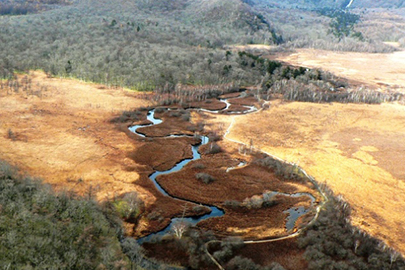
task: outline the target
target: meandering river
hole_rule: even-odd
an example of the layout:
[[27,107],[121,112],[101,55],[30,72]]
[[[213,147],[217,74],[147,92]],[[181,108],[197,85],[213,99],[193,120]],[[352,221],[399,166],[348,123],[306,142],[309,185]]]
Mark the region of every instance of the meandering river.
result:
[[[169,194],[155,179],[160,175],[165,175],[182,170],[189,162],[202,158],[199,152],[199,148],[209,142],[209,138],[206,136],[200,136],[201,142],[197,145],[191,146],[192,148],[193,158],[185,159],[178,163],[169,170],[161,171],[156,171],[149,176],[149,179],[153,182],[155,186],[163,195],[178,199],[181,199]],[[224,211],[214,206],[201,204],[210,208],[211,212],[208,214],[197,217],[190,217],[172,218],[171,222],[167,227],[160,231],[149,235],[145,237],[138,239],[139,244],[150,241],[153,237],[165,235],[173,229],[173,225],[179,222],[186,222],[189,224],[193,225],[203,220],[215,217],[220,217],[224,215]],[[302,206],[297,207],[293,207],[283,212],[288,214],[286,221],[286,229],[291,230],[295,227],[295,223],[299,217],[307,213],[309,209]],[[140,130],[145,127],[158,125],[163,122],[161,119],[155,118],[155,109],[150,109],[147,114],[147,118],[151,123],[147,124],[130,126],[129,130],[141,137],[146,137],[144,133]],[[312,205],[315,201],[315,199],[310,193],[299,193],[291,194],[276,192],[271,192],[272,196],[279,195],[293,197],[309,197]],[[219,99],[227,105],[223,110],[212,111],[203,109],[203,111],[214,113],[218,113],[229,109],[230,105],[229,101],[226,99]],[[238,113],[248,113],[256,110],[255,106],[245,106],[246,110]],[[185,135],[170,135],[166,137],[190,137],[190,135],[183,134]],[[246,163],[242,162],[237,166],[242,166]],[[231,170],[236,168],[230,167],[227,171]],[[232,114],[236,112],[228,112]]]

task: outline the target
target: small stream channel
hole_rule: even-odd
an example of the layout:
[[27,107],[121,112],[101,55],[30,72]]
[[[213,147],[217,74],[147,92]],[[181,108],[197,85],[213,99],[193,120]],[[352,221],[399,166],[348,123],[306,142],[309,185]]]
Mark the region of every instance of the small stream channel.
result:
[[[288,231],[294,229],[296,222],[298,218],[309,212],[309,208],[305,208],[304,206],[299,206],[297,207],[293,207],[287,210],[283,211],[283,213],[287,213],[288,217],[286,219],[286,228]],[[269,198],[273,197],[274,196],[279,195],[296,198],[304,197],[308,197],[311,201],[311,206],[315,203],[316,199],[315,198],[312,194],[308,193],[296,193],[292,194],[273,191],[274,192],[270,192],[270,194]]]
[[[216,114],[221,112],[225,112],[229,114],[245,114],[253,112],[257,110],[258,109],[254,106],[245,105],[241,105],[247,109],[243,111],[226,111],[230,108],[231,104],[226,98],[222,98],[218,101],[225,103],[226,107],[220,110],[211,110],[200,108],[197,110],[205,112],[214,113]],[[242,97],[243,96],[241,93],[241,95],[237,97],[229,98],[230,99],[234,99]]]
[[[141,238],[137,240],[139,244],[150,241],[153,237],[162,236],[171,231],[173,225],[179,222],[186,222],[189,224],[194,225],[203,220],[215,217],[219,217],[225,215],[224,211],[214,206],[208,205],[202,205],[211,208],[211,213],[198,217],[194,217],[172,218],[170,223],[167,227],[160,231]],[[206,136],[201,136],[201,143],[192,147],[193,158],[185,159],[178,163],[170,169],[165,171],[156,171],[149,176],[150,179],[156,187],[163,195],[178,199],[174,196],[170,195],[155,179],[160,175],[164,175],[179,171],[191,161],[200,159],[201,155],[198,151],[200,146],[207,144],[210,139]],[[286,229],[291,230],[293,229],[298,218],[308,212],[310,210],[302,206],[291,208],[283,212],[289,214],[286,223]],[[146,137],[139,129],[150,126],[158,125],[164,122],[160,119],[154,117],[155,109],[151,109],[147,114],[147,119],[152,123],[146,124],[136,125],[129,127],[130,131],[142,137]],[[315,199],[310,193],[301,193],[291,194],[275,192],[271,192],[271,196],[279,195],[297,197],[308,196],[311,200],[311,204],[315,203]],[[247,113],[255,110],[255,106],[244,106],[248,109],[242,113]],[[230,103],[225,99],[221,99],[222,102],[226,103],[226,108],[220,111],[226,110],[230,107]],[[190,137],[190,135],[170,135],[166,138],[175,137]],[[218,111],[203,110],[212,113],[218,113]],[[245,163],[240,163],[237,167],[245,165]],[[234,168],[229,168],[229,170],[236,169]]]
[[[175,166],[168,170],[162,171],[156,171],[150,175],[149,174],[149,179],[153,182],[155,186],[163,195],[172,197],[176,198],[168,193],[155,179],[160,175],[164,175],[179,171],[191,161],[200,159],[202,157],[198,151],[200,146],[207,144],[209,142],[209,138],[206,136],[201,136],[201,143],[197,145],[192,146],[193,157],[189,159],[185,159],[175,165]],[[219,217],[224,215],[224,211],[214,206],[206,205],[202,205],[211,208],[211,213],[202,216],[194,217],[172,218],[171,223],[167,227],[160,231],[149,235],[145,237],[138,239],[138,243],[141,244],[149,241],[152,237],[165,235],[167,233],[171,230],[173,225],[181,221],[193,225],[197,224],[199,221],[210,218],[215,217]],[[147,120],[151,121],[151,124],[137,125],[130,127],[129,130],[142,137],[145,137],[145,135],[138,131],[139,128],[161,124],[162,120],[154,117],[155,110],[153,109],[148,112],[147,116]],[[189,135],[174,135],[177,137],[189,137]],[[169,137],[174,137],[174,136],[170,135]]]

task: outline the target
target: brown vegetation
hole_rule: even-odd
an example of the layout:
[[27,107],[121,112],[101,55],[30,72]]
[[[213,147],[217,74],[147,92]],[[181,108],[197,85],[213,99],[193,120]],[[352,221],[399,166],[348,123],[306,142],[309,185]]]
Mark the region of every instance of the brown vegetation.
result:
[[[100,199],[138,189],[133,183],[137,181],[139,177],[137,171],[127,169],[137,167],[133,161],[125,157],[127,152],[134,149],[134,143],[123,133],[117,132],[114,125],[108,121],[120,111],[143,105],[144,101],[137,99],[137,95],[124,90],[114,89],[108,89],[96,84],[82,83],[75,80],[48,78],[44,73],[36,71],[29,74],[30,87],[24,87],[0,90],[0,149],[0,158],[8,161],[34,176],[43,178],[46,182],[50,183],[57,189],[73,190],[83,194],[91,188],[95,196]],[[148,194],[145,190],[140,194]]]
[[178,138],[168,139],[156,138],[150,141],[146,140],[145,142],[139,142],[139,146],[131,153],[128,156],[137,163],[153,168],[153,170],[157,170],[162,171],[167,170],[171,168],[178,162],[184,159],[188,158],[192,158],[191,144],[195,143],[195,140],[192,138]]
[[235,123],[228,137],[246,143],[253,141],[255,145],[265,151],[292,162],[297,162],[311,175],[319,181],[324,182],[338,194],[342,194],[353,208],[352,219],[354,224],[383,240],[404,253],[405,249],[404,231],[401,224],[405,222],[402,211],[405,199],[404,173],[401,157],[404,153],[404,136],[405,110],[403,106],[389,104],[377,105],[363,105],[288,103],[278,103],[274,101],[270,109],[259,114],[252,114],[235,118]]
[[[275,203],[266,207],[261,204],[257,209],[253,204],[253,200],[258,199],[265,191],[276,191],[288,193],[307,192],[317,195],[311,184],[285,180],[275,174],[273,170],[257,164],[252,164],[236,169],[227,172],[227,168],[238,164],[237,160],[230,157],[227,153],[203,154],[202,159],[191,163],[178,172],[158,177],[157,181],[167,192],[176,197],[208,204],[215,205],[225,210],[225,216],[200,222],[198,226],[207,230],[213,230],[217,236],[233,236],[237,235],[253,239],[279,236],[286,234],[285,225],[287,214],[282,212],[292,207],[300,205],[310,206],[308,198],[290,198],[283,196],[274,196]],[[209,144],[201,148],[202,153],[205,153],[204,147],[209,149]],[[213,181],[204,182],[205,178],[214,179]],[[200,166],[193,166],[196,162]],[[235,202],[234,205],[226,202]]]
[[404,74],[405,66],[405,51],[400,51],[388,54],[375,54],[365,53],[343,52],[334,52],[321,50],[307,49],[298,49],[296,52],[283,55],[272,56],[272,58],[298,66],[303,66],[311,68],[318,68],[333,73],[334,75],[346,78],[350,80],[352,84],[359,86],[372,87],[376,89],[401,91],[404,94],[403,89],[405,85],[405,78]]

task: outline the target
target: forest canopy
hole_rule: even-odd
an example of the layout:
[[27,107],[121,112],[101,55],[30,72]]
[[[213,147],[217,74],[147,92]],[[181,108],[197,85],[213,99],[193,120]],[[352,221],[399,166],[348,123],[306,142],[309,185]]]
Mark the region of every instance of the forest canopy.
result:
[[17,170],[5,162],[0,161],[0,268],[5,269],[95,269],[102,266],[108,269],[123,269],[128,265],[129,261],[121,249],[119,240],[123,235],[123,229],[120,220],[113,210],[108,208],[103,208],[90,197],[82,198],[70,193],[63,193],[55,194],[48,185],[44,185],[39,180],[19,174]]

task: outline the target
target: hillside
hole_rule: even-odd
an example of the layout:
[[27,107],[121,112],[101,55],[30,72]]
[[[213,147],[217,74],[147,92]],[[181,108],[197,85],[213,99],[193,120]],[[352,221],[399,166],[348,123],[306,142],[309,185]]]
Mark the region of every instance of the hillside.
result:
[[280,1],[268,0],[251,0],[249,1],[245,1],[251,4],[262,4],[279,7],[288,8],[312,9],[329,8],[346,8],[350,3],[350,8],[401,8],[405,6],[404,0],[383,1],[385,0],[330,0],[300,0],[296,1],[290,0],[282,1],[280,4]]
[[354,8],[388,8],[392,9],[399,8],[404,8],[405,6],[405,1],[401,0],[392,0],[388,1],[380,0],[354,0],[351,7]]
[[259,4],[285,8],[289,8],[296,9],[294,8],[305,9],[309,9],[330,8],[342,8],[346,6],[351,1],[349,0],[300,0],[296,1],[290,0],[283,1],[265,0],[252,0],[253,5],[254,4]]
[[[102,207],[89,197],[85,198],[68,192],[60,193],[54,193],[49,186],[42,183],[37,179],[27,176],[23,176],[16,169],[5,162],[0,160],[0,201],[1,205],[0,218],[0,252],[0,268],[5,269],[94,269],[98,268],[109,269],[129,269],[132,265],[121,249],[120,242],[132,243],[129,239],[123,239],[123,232],[122,223],[111,207],[106,205]],[[139,250],[139,246],[133,243],[127,246],[134,250]]]
[[37,13],[39,12],[57,8],[62,6],[69,5],[73,2],[69,0],[32,0],[28,1],[18,0],[0,0],[0,15],[25,15],[31,13]]
[[[72,5],[36,14],[16,17],[12,16],[0,16],[0,39],[2,43],[2,49],[0,53],[0,77],[5,78],[12,76],[13,72],[41,68],[51,75],[62,76],[71,76],[90,81],[142,90],[149,90],[167,85],[172,87],[178,83],[189,84],[201,84],[235,82],[245,84],[254,83],[257,74],[251,69],[241,65],[236,56],[231,55],[225,56],[225,51],[221,49],[222,44],[249,43],[273,43],[273,39],[277,36],[268,24],[258,19],[250,7],[236,0],[218,1],[195,1],[155,2],[103,1],[79,1]],[[232,16],[225,16],[231,7]]]
[[[291,9],[264,1],[218,0],[201,1],[193,0],[159,1],[112,1],[79,0],[70,5],[59,5],[55,8],[43,11],[39,14],[30,14],[22,16],[0,16],[0,37],[2,48],[0,52],[0,78],[8,78],[16,71],[25,71],[31,69],[42,69],[52,76],[75,77],[84,80],[141,90],[147,90],[167,86],[172,88],[178,83],[195,85],[233,82],[242,85],[258,83],[260,72],[244,65],[236,55],[227,53],[223,48],[227,45],[242,44],[257,44],[278,45],[275,51],[282,51],[305,47],[345,51],[390,52],[396,49],[381,43],[385,41],[399,41],[403,27],[396,21],[391,23],[393,29],[387,37],[381,23],[375,26],[368,26],[375,18],[371,12],[363,15],[340,13],[324,14],[308,9]],[[348,18],[350,23],[346,24]]]

